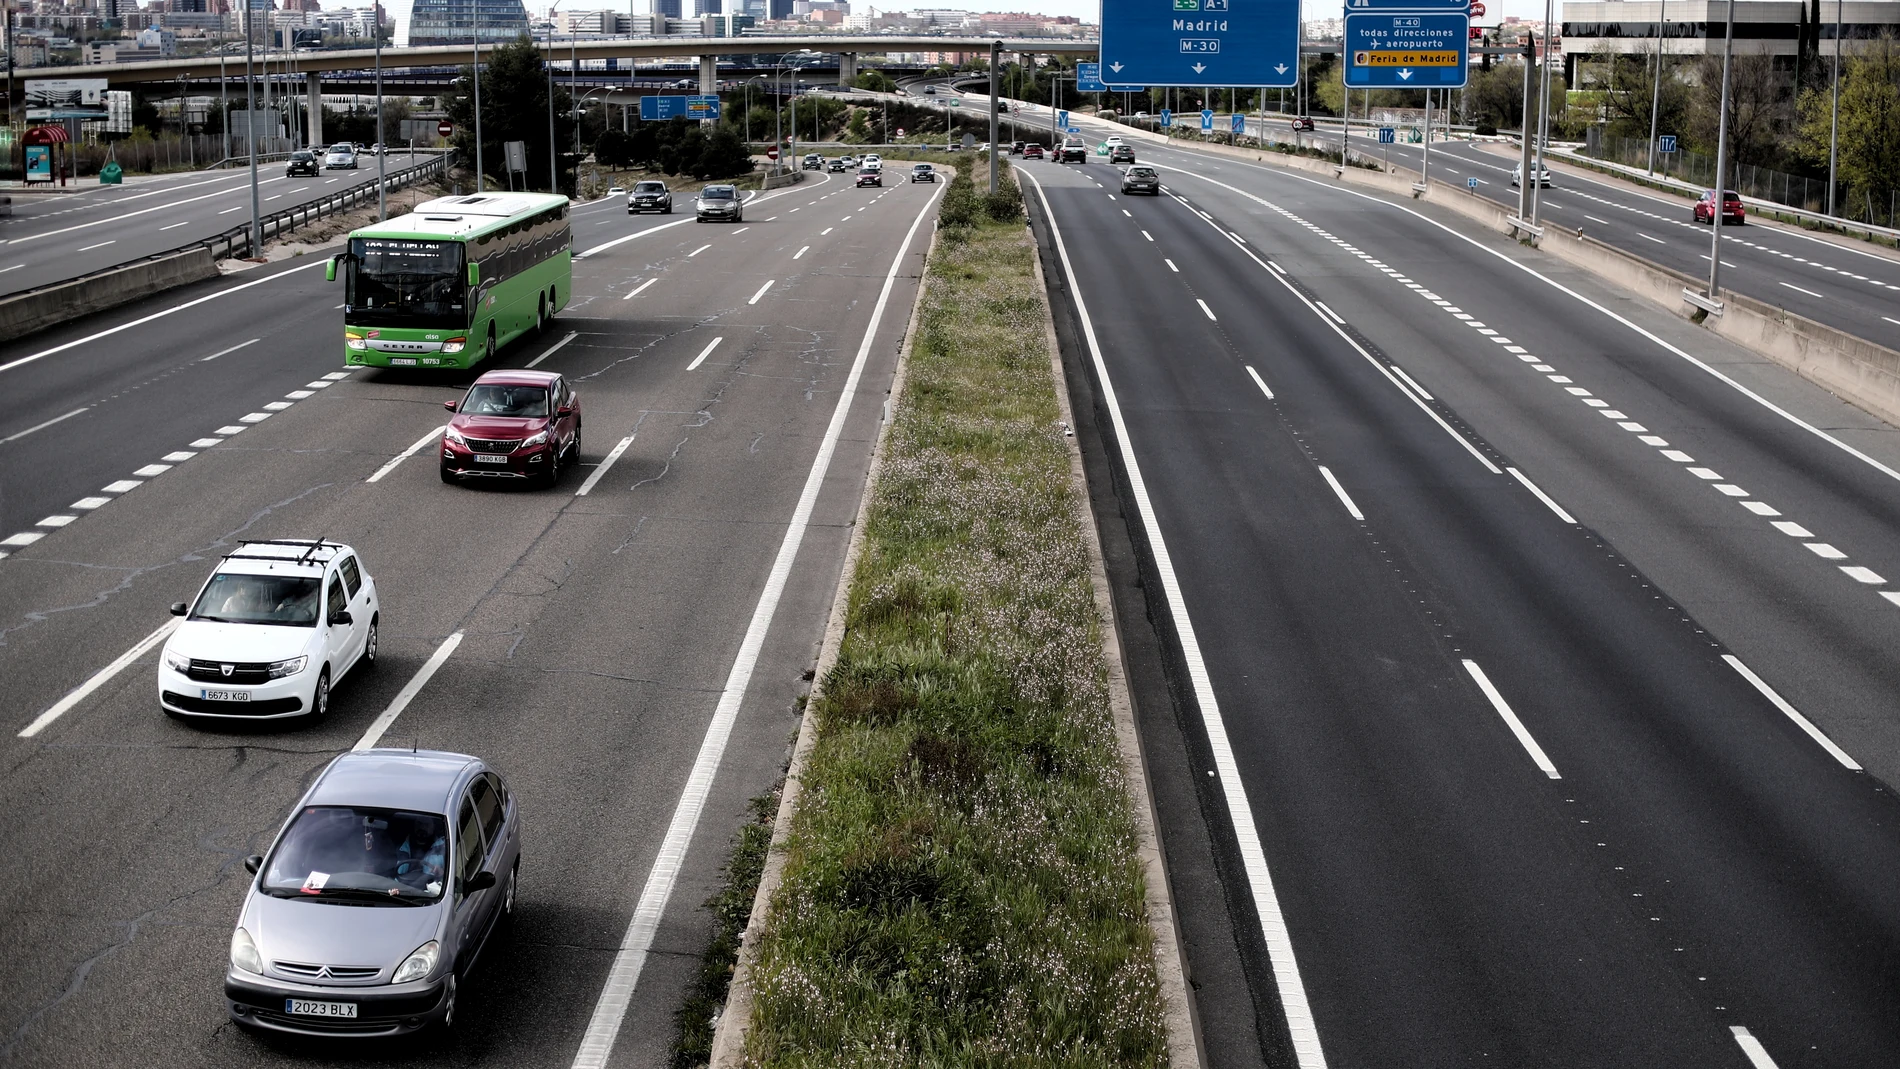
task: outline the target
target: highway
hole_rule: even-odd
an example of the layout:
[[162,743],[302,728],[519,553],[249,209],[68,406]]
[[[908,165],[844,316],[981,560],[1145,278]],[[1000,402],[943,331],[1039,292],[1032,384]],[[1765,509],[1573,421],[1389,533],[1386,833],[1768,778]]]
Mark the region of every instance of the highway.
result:
[[[750,798],[770,788],[784,762],[829,610],[934,219],[939,185],[859,189],[820,175],[752,200],[742,226],[626,215],[618,197],[575,208],[575,297],[544,334],[503,350],[494,365],[562,372],[583,401],[583,463],[551,491],[443,485],[431,446],[468,372],[449,378],[342,367],[340,286],[324,283],[319,258],[265,265],[0,346],[0,531],[0,676],[8,680],[0,796],[15,815],[0,838],[16,863],[0,885],[0,1064],[25,1066],[348,1064],[653,1066],[666,1063],[676,1010],[707,938],[704,910]],[[254,1038],[228,1024],[220,985],[249,855],[262,849],[313,774],[338,753],[368,741],[478,753],[507,775],[526,819],[517,917],[463,987],[453,1038],[380,1050]],[[328,719],[314,725],[194,726],[161,716],[154,695],[155,652],[140,645],[239,539],[319,535],[355,545],[382,592],[382,654],[373,669],[339,684]]]
[[[1851,238],[1814,233],[1789,225],[1751,218],[1748,225],[1723,227],[1721,286],[1891,348],[1900,348],[1900,253]],[[1539,221],[1582,233],[1647,260],[1706,281],[1709,271],[1710,229],[1691,220],[1691,201],[1570,166],[1555,154],[1547,159],[1553,186],[1539,190]],[[1516,147],[1505,142],[1435,142],[1431,148],[1431,178],[1466,188],[1474,178],[1478,195],[1517,211],[1520,191],[1509,183],[1520,158]],[[1393,167],[1418,173],[1422,162],[1422,145],[1378,145],[1376,126],[1356,122],[1353,130],[1354,152],[1368,159],[1389,158]],[[1338,130],[1316,130],[1317,138],[1337,152]],[[1287,137],[1284,120],[1268,119],[1275,137]]]
[[[69,195],[42,194],[15,196],[13,216],[0,219],[0,295],[33,288],[171,250],[248,223],[250,204],[248,167],[158,177],[118,186],[100,186]],[[314,177],[287,178],[283,161],[259,163],[259,211],[267,215],[361,185],[375,184],[376,158],[362,154],[357,169],[322,170]],[[385,167],[391,173],[430,159],[434,154],[402,152],[388,154]]]
[[1893,781],[1900,768],[1900,672],[1900,448],[1890,428],[1743,350],[1428,204],[1390,201],[1230,157],[1142,145],[1168,182],[1163,197],[1123,198],[1108,165],[1022,164],[1078,408],[1205,1046],[1212,1066],[1860,1066],[1900,1064],[1900,932],[1889,890],[1900,877]]

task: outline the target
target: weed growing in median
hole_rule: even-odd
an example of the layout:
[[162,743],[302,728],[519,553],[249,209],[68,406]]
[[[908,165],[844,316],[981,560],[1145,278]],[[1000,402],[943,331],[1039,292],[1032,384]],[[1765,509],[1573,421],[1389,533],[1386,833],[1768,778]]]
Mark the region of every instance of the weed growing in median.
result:
[[748,1060],[754,1066],[1163,1066],[1167,1050],[1135,833],[1107,701],[1106,668],[1085,540],[1059,415],[1033,249],[1020,220],[1020,197],[991,197],[980,166],[946,190],[939,244],[927,272],[919,326],[849,596],[847,636],[815,706],[819,729],[788,845],[788,864],[761,946]]

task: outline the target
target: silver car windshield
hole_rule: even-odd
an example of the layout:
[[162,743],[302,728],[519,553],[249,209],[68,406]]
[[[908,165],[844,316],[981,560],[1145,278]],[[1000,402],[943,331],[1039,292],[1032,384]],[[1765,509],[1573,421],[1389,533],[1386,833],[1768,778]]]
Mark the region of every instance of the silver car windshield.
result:
[[420,905],[440,900],[445,890],[448,858],[447,821],[442,815],[380,808],[336,806],[308,806],[299,813],[268,860],[259,889],[276,897],[301,898],[341,905]]
[[704,200],[732,200],[736,191],[731,187],[709,187],[703,189],[701,195]]
[[316,576],[226,573],[213,575],[190,614],[191,619],[217,622],[314,627],[317,621],[320,581]]

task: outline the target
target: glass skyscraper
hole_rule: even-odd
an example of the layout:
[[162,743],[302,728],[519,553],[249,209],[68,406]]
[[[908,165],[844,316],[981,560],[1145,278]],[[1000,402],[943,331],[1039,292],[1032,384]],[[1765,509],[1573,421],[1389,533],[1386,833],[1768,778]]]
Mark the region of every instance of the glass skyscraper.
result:
[[512,41],[529,30],[528,16],[522,0],[415,0],[412,8],[409,29],[409,43],[416,46],[431,45],[466,44],[478,38],[484,43],[503,43]]

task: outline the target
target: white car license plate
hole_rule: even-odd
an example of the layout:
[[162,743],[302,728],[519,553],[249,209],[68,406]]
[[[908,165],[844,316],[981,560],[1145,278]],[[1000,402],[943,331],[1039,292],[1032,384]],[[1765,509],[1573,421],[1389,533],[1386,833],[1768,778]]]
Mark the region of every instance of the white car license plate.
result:
[[286,1012],[295,1015],[352,1019],[357,1017],[357,1005],[353,1003],[291,999],[286,999]]
[[390,364],[393,366],[416,366],[418,363],[418,359],[411,357],[390,357]]
[[247,702],[253,699],[250,691],[234,690],[202,689],[201,696],[202,700],[219,701]]
[[509,460],[507,455],[475,454],[474,459],[477,463],[496,464],[505,464]]

